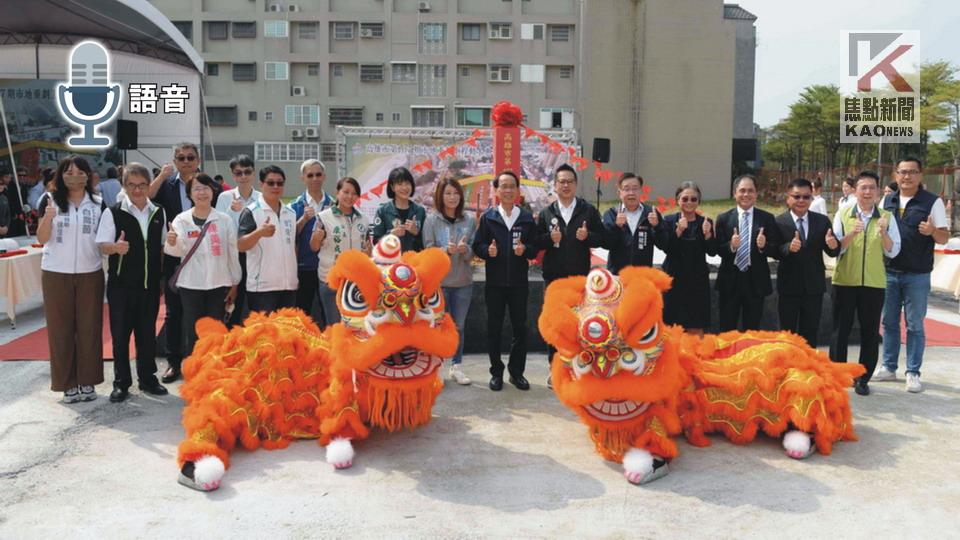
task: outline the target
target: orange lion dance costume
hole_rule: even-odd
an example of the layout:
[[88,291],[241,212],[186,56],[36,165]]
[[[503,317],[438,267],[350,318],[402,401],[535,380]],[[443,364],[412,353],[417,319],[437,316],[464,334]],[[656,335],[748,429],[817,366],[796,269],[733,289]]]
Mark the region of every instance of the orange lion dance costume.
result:
[[551,367],[554,390],[562,403],[574,410],[587,427],[597,450],[605,459],[623,463],[625,477],[633,484],[647,483],[667,474],[667,462],[679,454],[672,437],[683,432],[690,443],[699,446],[710,445],[706,434],[719,431],[739,445],[752,441],[760,430],[773,437],[784,435],[783,444],[788,456],[802,460],[817,450],[826,456],[837,440],[856,440],[846,388],[864,371],[861,365],[832,363],[826,355],[809,347],[801,337],[785,332],[730,332],[699,337],[683,334],[681,327],[666,327],[662,321],[662,292],[670,287],[670,277],[652,268],[628,267],[618,277],[603,269],[594,269],[589,275],[556,280],[548,289],[538,327],[545,340],[558,349]]
[[456,353],[459,334],[450,316],[445,314],[440,284],[450,265],[447,255],[437,248],[401,255],[399,238],[388,234],[376,245],[372,258],[356,250],[342,253],[328,276],[329,287],[338,291],[337,304],[343,320],[321,333],[315,324],[299,310],[282,310],[270,315],[252,314],[242,326],[228,331],[220,322],[208,319],[197,322],[199,341],[183,368],[185,380],[180,393],[187,403],[182,417],[187,439],[179,444],[180,483],[203,492],[217,488],[229,463],[229,454],[238,442],[247,450],[284,448],[296,439],[318,439],[326,448],[326,460],[336,468],[351,467],[354,453],[351,441],[368,437],[371,426],[393,431],[429,423],[432,406],[443,385],[437,374],[443,359]]

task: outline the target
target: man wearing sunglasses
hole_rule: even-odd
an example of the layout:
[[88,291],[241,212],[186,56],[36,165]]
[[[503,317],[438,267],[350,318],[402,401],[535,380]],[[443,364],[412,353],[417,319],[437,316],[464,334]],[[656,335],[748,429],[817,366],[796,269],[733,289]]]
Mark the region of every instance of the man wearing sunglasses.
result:
[[[166,216],[170,219],[194,207],[186,192],[186,183],[195,177],[199,170],[200,163],[198,146],[190,142],[181,142],[174,147],[173,162],[165,165],[150,184],[149,195],[153,203],[163,208]],[[162,382],[170,384],[181,377],[180,366],[184,355],[181,330],[183,310],[179,294],[164,285],[165,319],[165,331],[168,368],[162,376]],[[164,254],[163,267],[164,282],[167,284],[181,262],[180,258]]]
[[796,333],[803,337],[811,347],[817,348],[817,336],[822,310],[823,296],[826,291],[823,253],[835,258],[839,253],[839,242],[833,235],[831,222],[825,215],[812,211],[811,206],[814,197],[811,182],[803,178],[797,178],[788,185],[787,203],[789,210],[776,217],[776,224],[784,241],[779,247],[775,257],[779,260],[777,272],[778,310],[780,329]]
[[[308,159],[300,166],[300,180],[306,187],[306,191],[296,198],[290,205],[297,217],[296,237],[297,241],[297,261],[298,285],[295,306],[311,316],[315,297],[321,307],[319,296],[318,253],[310,248],[310,240],[317,223],[317,216],[324,210],[334,205],[336,201],[322,189],[325,178],[325,165],[317,159]],[[321,320],[314,320],[322,329],[328,317],[325,313]]]
[[[216,210],[224,213],[231,217],[239,232],[239,218],[244,208],[262,202],[262,193],[254,188],[254,184],[256,173],[254,160],[246,154],[240,154],[231,159],[228,165],[230,169],[235,187],[220,194],[216,202]],[[227,323],[232,327],[241,324],[244,316],[244,308],[246,300],[246,254],[242,252],[238,254],[243,278],[238,286],[234,309]]]

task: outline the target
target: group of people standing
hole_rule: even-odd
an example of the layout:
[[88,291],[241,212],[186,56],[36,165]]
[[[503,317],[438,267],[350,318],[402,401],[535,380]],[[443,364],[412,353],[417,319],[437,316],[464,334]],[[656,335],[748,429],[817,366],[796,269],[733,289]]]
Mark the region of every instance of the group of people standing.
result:
[[[847,341],[855,316],[861,325],[861,361],[869,370],[857,383],[857,393],[865,394],[877,357],[879,317],[883,308],[884,364],[876,377],[890,380],[898,367],[900,311],[907,310],[907,388],[918,392],[923,348],[923,325],[934,243],[947,240],[943,201],[922,189],[919,159],[900,160],[897,172],[900,191],[877,205],[878,175],[866,170],[854,182],[855,197],[839,209],[833,221],[811,210],[815,187],[805,179],[794,180],[788,187],[788,211],[776,217],[756,207],[757,181],[747,174],[734,181],[736,207],[711,220],[698,211],[703,194],[694,182],[683,182],[676,190],[679,212],[666,216],[641,201],[643,178],[630,172],[618,178],[619,203],[602,214],[577,193],[578,177],[572,166],[560,165],[554,173],[556,200],[535,215],[520,206],[520,178],[511,170],[500,171],[493,180],[497,204],[475,218],[466,211],[463,185],[447,177],[437,183],[430,212],[412,200],[417,185],[409,169],[392,169],[387,180],[388,201],[380,206],[372,224],[355,207],[362,191],[355,178],[340,178],[333,197],[324,192],[325,165],[314,158],[302,163],[299,172],[306,189],[289,206],[281,200],[286,180],[284,169],[271,165],[257,170],[250,156],[238,155],[228,163],[235,187],[221,193],[220,184],[201,171],[197,145],[183,142],[174,148],[173,161],[154,175],[138,162],[123,166],[122,190],[110,206],[95,192],[89,163],[76,155],[61,160],[52,178],[53,190],[39,213],[38,239],[43,245],[43,289],[51,356],[51,385],[68,402],[96,399],[95,386],[102,382],[102,298],[106,287],[114,363],[113,403],[126,400],[133,382],[129,359],[129,339],[135,336],[137,382],[141,391],[160,396],[181,376],[181,362],[196,344],[195,321],[204,316],[239,325],[246,310],[266,312],[296,306],[310,314],[316,299],[320,327],[339,321],[335,292],[324,283],[339,254],[356,248],[370,254],[372,244],[388,233],[398,236],[404,251],[438,247],[450,254],[451,269],[441,284],[447,307],[460,331],[461,344],[451,361],[450,377],[460,384],[472,383],[461,369],[465,323],[473,295],[473,256],[484,260],[490,390],[502,390],[505,369],[510,383],[523,391],[531,386],[525,378],[529,265],[541,252],[544,283],[590,272],[592,247],[608,249],[607,267],[614,273],[629,265],[652,266],[654,245],[667,253],[662,267],[674,280],[664,299],[664,321],[699,334],[712,327],[708,257],[718,255],[719,330],[759,329],[765,299],[772,291],[768,256],[778,260],[779,327],[799,333],[815,348],[825,289],[823,254],[839,258],[834,276],[834,335],[830,357],[846,362]],[[157,379],[155,326],[162,295],[168,369]],[[506,366],[501,357],[502,327],[508,313],[513,331]],[[101,257],[109,261],[105,285]]]

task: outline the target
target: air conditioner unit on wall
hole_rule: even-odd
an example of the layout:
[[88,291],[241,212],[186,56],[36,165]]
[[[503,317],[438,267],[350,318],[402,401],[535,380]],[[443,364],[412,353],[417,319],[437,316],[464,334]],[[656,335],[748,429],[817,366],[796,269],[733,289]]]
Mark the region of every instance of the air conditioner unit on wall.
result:
[[299,129],[293,129],[292,131],[291,129],[291,134],[292,138],[297,139],[303,138],[303,130]]
[[283,10],[283,6],[279,4],[273,4],[269,5],[268,11],[273,12],[279,12]]
[[422,12],[425,12],[430,11],[431,7],[429,2],[425,1],[420,1],[418,4],[418,10]]
[[360,28],[359,32],[359,36],[362,38],[372,38],[373,36],[373,30],[369,28]]
[[291,4],[288,6],[288,10],[291,12],[299,12],[300,10],[300,6],[296,4]]
[[314,127],[307,127],[305,131],[306,137],[308,138],[315,139],[319,137],[319,132],[318,128]]
[[293,86],[292,89],[292,94],[293,96],[302,97],[307,95],[306,90],[304,86]]

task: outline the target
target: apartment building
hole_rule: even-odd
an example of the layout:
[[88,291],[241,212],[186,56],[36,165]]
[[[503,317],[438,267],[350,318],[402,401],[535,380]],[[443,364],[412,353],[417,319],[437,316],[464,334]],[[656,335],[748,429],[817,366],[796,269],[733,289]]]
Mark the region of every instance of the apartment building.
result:
[[[293,171],[295,164],[310,156],[334,162],[336,125],[399,127],[480,127],[490,125],[490,107],[499,100],[509,100],[521,106],[533,128],[576,128],[586,156],[591,154],[593,137],[612,138],[611,169],[638,171],[667,193],[681,180],[699,180],[710,196],[726,196],[734,134],[736,26],[745,19],[729,19],[721,0],[152,0],[190,41],[205,60],[204,99],[211,128],[205,151],[208,171],[215,156],[222,173],[230,156],[242,152]],[[752,71],[749,104],[742,106],[752,127]],[[592,193],[592,179],[581,183],[582,193]],[[289,186],[290,195],[300,186]]]

